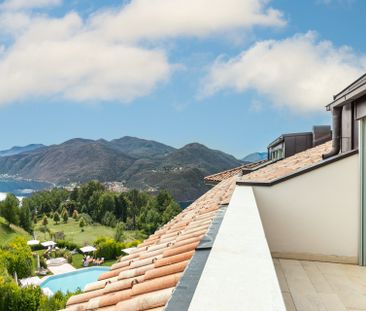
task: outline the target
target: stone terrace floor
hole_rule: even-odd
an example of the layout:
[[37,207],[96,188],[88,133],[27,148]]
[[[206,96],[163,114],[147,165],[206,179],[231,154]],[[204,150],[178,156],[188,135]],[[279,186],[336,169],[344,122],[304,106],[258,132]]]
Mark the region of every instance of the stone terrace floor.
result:
[[281,259],[273,259],[285,303],[288,311],[298,310],[299,311],[324,310],[333,311],[344,310],[355,311],[366,310],[366,267],[362,267],[355,265],[341,264],[311,261],[305,261]]

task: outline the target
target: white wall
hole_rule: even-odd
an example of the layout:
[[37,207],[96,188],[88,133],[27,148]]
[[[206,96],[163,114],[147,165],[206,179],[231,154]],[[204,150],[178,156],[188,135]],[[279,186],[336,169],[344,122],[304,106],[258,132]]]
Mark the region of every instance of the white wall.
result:
[[200,311],[204,310],[215,311],[233,311],[244,310],[253,311],[286,311],[271,256],[263,230],[252,188],[243,186],[244,187],[236,187],[220,227],[211,251],[190,304],[188,311]]
[[359,155],[353,155],[269,187],[263,186],[253,187],[258,207],[269,246],[273,256],[303,259],[325,260],[357,263],[359,239]]

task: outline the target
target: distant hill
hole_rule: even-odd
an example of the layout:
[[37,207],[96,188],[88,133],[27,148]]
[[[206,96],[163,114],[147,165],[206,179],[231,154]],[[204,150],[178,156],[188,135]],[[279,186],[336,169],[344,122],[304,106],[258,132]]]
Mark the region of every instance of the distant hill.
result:
[[130,136],[126,136],[119,139],[112,140],[110,143],[120,150],[122,152],[132,157],[139,158],[151,158],[162,157],[175,150],[175,148],[169,146],[155,141],[142,139],[138,139]]
[[241,160],[244,162],[256,162],[262,160],[266,160],[267,158],[267,152],[254,152],[256,153],[252,153],[246,156]]
[[5,156],[10,156],[14,155],[28,152],[41,148],[45,147],[44,145],[40,144],[29,144],[31,145],[23,146],[24,147],[16,146],[12,147],[11,149],[0,151],[0,157]]
[[156,191],[160,189],[168,189],[176,199],[181,201],[192,200],[196,198],[208,189],[203,181],[203,177],[217,172],[241,165],[240,161],[229,155],[220,151],[210,149],[198,143],[189,144],[179,149],[168,146],[158,142],[131,137],[124,137],[110,141],[103,140],[73,139],[60,144],[41,148],[28,152],[0,158],[0,174],[18,175],[24,178],[50,182],[58,184],[67,184],[71,182],[84,182],[94,178],[103,181],[123,181],[128,188],[135,188],[143,190]]

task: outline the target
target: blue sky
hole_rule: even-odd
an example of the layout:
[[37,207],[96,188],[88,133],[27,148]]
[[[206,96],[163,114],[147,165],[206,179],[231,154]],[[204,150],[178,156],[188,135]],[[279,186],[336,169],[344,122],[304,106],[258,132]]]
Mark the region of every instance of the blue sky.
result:
[[366,2],[359,0],[264,1],[260,0],[141,0],[124,1],[9,0],[0,2],[0,149],[32,143],[54,144],[76,137],[113,139],[127,135],[156,140],[177,147],[193,142],[200,142],[212,148],[223,150],[240,158],[251,152],[264,151],[268,143],[281,133],[310,130],[314,124],[330,124],[330,115],[324,108],[334,94],[366,71],[366,42],[361,32],[366,26],[363,14],[366,10]]

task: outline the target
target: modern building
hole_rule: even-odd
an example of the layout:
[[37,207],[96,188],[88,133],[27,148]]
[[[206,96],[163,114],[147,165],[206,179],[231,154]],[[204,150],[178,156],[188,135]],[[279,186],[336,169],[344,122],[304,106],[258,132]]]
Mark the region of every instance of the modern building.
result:
[[305,150],[275,161],[270,161],[253,167],[244,175],[242,167],[209,177],[210,181],[216,185],[177,216],[153,234],[128,255],[123,257],[95,282],[87,285],[82,294],[70,297],[66,310],[101,310],[105,311],[154,310],[179,311],[264,310],[366,310],[366,244],[365,222],[366,122],[366,76],[363,76],[334,97],[334,101],[326,107],[333,113],[333,142],[317,143]]
[[267,146],[268,154],[268,161],[274,161],[289,157],[290,156],[321,144],[332,139],[332,135],[330,126],[314,126],[312,132],[294,133],[283,134],[277,138],[271,143]]

